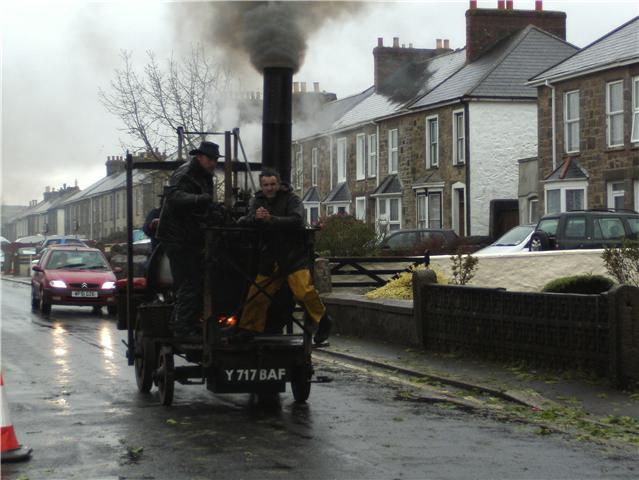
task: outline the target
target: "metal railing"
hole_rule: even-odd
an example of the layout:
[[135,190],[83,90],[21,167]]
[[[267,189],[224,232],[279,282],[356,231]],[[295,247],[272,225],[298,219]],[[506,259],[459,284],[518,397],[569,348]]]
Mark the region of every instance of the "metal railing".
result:
[[[380,287],[386,284],[389,279],[380,277],[383,275],[392,275],[394,279],[401,273],[419,265],[429,265],[430,261],[429,254],[422,256],[354,257],[329,257],[328,260],[331,265],[330,269],[331,277],[331,284],[333,288],[374,287]],[[352,276],[366,277],[362,280],[356,280],[336,281],[334,277],[341,277],[343,276]],[[379,264],[404,264],[404,267],[386,268],[381,268],[376,266]]]

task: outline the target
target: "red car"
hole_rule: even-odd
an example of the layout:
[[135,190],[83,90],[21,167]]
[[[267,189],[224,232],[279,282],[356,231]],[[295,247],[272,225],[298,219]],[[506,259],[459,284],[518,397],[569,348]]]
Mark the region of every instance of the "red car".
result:
[[32,310],[39,310],[45,315],[49,314],[52,305],[91,306],[97,314],[105,305],[110,315],[116,313],[115,287],[116,277],[111,267],[101,251],[97,249],[73,245],[49,247],[38,263],[32,267],[34,273],[31,280],[32,288]]

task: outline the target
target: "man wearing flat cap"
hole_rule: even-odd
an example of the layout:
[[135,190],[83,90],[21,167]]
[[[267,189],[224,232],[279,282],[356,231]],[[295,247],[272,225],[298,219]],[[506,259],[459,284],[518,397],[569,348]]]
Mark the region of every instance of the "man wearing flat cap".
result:
[[173,286],[176,296],[172,322],[173,331],[175,336],[190,336],[203,334],[200,320],[202,309],[204,232],[200,225],[207,215],[213,201],[213,174],[220,156],[218,144],[204,140],[199,147],[189,152],[192,158],[173,173],[164,192],[163,206],[157,231],[157,237],[162,243],[169,259],[173,281]]

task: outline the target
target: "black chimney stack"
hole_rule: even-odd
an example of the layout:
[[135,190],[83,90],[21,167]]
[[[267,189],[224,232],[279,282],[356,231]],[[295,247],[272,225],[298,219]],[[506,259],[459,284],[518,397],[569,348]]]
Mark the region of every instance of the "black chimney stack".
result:
[[283,182],[290,183],[291,165],[292,111],[292,84],[293,70],[289,68],[277,67],[265,67],[264,72],[263,125],[262,148],[262,166],[275,169],[279,172]]

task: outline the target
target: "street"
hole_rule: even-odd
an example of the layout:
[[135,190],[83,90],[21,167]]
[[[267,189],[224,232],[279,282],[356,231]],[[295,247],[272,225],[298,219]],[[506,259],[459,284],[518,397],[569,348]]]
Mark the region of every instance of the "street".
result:
[[30,462],[2,465],[2,479],[172,479],[243,478],[368,479],[487,478],[574,479],[637,478],[637,456],[563,438],[559,435],[539,435],[527,424],[510,424],[463,411],[446,404],[412,402],[400,398],[397,387],[373,375],[316,359],[316,374],[330,378],[330,382],[313,384],[308,405],[296,405],[289,390],[273,401],[261,402],[247,395],[214,395],[202,385],[176,385],[174,405],[168,408],[159,405],[155,387],[149,396],[137,393],[133,369],[127,365],[123,341],[127,333],[116,330],[114,317],[93,315],[90,309],[54,306],[48,319],[30,311],[29,286],[2,280],[2,365],[5,393],[18,440],[34,449]]

